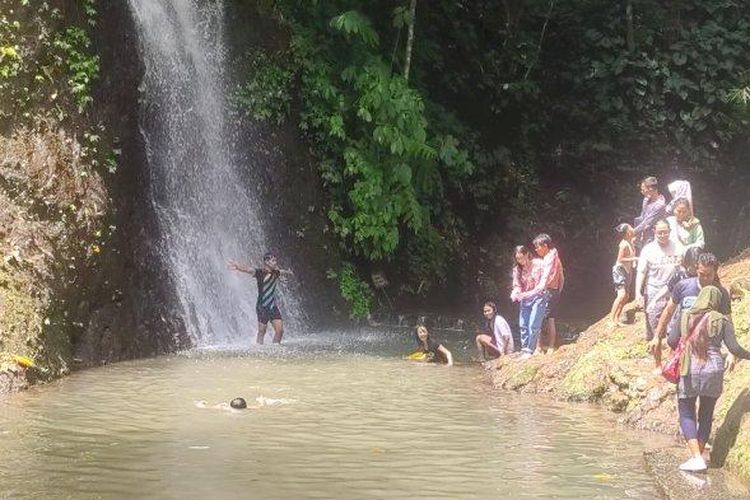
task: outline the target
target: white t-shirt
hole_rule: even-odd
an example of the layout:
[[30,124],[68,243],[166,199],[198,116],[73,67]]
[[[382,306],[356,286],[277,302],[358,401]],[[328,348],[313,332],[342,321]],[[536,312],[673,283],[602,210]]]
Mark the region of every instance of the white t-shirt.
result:
[[667,284],[670,277],[676,268],[681,264],[684,253],[684,247],[679,243],[671,240],[663,247],[655,240],[645,245],[642,250],[638,262],[638,273],[645,273],[646,287],[646,295],[649,302],[660,299],[668,293]]
[[514,350],[514,343],[511,328],[505,319],[498,314],[495,318],[493,326],[493,333],[498,349],[501,354],[511,354]]

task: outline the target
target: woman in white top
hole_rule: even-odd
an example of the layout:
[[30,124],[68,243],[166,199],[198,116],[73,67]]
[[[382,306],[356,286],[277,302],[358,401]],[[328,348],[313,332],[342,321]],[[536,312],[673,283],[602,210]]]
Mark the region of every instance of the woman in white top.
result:
[[510,326],[504,318],[498,314],[496,305],[492,302],[486,302],[483,307],[483,315],[487,322],[485,331],[481,332],[477,335],[475,340],[480,359],[484,362],[487,358],[487,351],[490,350],[498,356],[512,353],[514,350],[514,343]]
[[705,248],[705,239],[703,229],[700,220],[693,215],[692,207],[690,201],[684,197],[673,201],[673,214],[666,219],[670,227],[670,236],[672,240],[681,244],[687,249],[692,247]]

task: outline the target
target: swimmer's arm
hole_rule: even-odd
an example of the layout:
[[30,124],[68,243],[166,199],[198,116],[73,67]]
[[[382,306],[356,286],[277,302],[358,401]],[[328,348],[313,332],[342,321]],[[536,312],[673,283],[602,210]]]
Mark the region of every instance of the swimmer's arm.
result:
[[229,260],[231,261],[228,262],[229,269],[235,271],[243,272],[251,275],[252,276],[256,275],[255,274],[255,270],[244,266],[234,261]]
[[439,352],[441,352],[446,358],[447,362],[447,366],[452,366],[453,364],[453,360],[451,352],[447,349],[441,344],[438,348]]

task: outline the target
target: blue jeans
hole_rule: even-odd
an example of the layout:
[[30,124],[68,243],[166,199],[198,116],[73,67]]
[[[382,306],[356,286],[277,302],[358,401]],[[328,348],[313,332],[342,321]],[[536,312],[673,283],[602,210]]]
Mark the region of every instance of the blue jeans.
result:
[[536,348],[543,321],[546,315],[547,301],[547,294],[543,294],[531,299],[525,300],[520,303],[519,316],[519,323],[522,351],[532,353]]

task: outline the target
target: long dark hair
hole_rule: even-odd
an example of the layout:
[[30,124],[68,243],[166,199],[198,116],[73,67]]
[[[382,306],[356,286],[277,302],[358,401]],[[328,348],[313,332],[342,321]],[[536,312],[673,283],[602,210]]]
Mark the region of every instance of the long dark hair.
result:
[[[709,338],[709,321],[706,321],[699,332],[698,331],[691,341],[692,350],[702,366],[706,363],[708,354]],[[708,312],[706,312],[702,315],[693,317],[689,323],[691,332],[698,324]]]
[[[513,256],[515,264],[515,266],[519,273],[521,272],[523,266],[518,262],[516,258],[515,259],[516,254],[520,253],[530,258],[533,258],[531,251],[524,245],[519,245],[514,248],[514,252]],[[487,304],[493,304],[488,302]],[[496,308],[492,307],[494,308],[496,312]]]
[[495,303],[490,301],[484,303],[483,307],[490,307],[493,311],[493,315],[491,319],[487,319],[487,328],[491,335],[494,330],[494,322],[497,315],[497,307]]
[[415,327],[414,334],[416,342],[418,347],[422,348],[425,346],[425,342],[422,341],[419,337],[419,333],[418,333],[420,328],[424,328],[427,333],[427,339],[429,339],[430,334],[428,329],[427,329],[426,325],[422,324],[420,324]]

